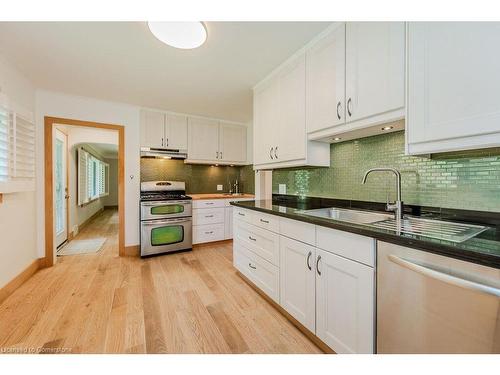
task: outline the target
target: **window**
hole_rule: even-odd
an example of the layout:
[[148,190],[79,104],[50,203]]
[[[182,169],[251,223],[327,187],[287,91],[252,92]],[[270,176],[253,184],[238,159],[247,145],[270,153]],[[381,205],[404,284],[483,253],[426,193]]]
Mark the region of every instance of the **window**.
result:
[[0,97],[0,193],[7,193],[19,191],[30,191],[34,190],[35,167],[35,127],[30,115],[23,115],[9,109],[6,98]]
[[78,148],[78,204],[83,205],[104,196],[109,195],[109,165],[91,154],[82,147]]

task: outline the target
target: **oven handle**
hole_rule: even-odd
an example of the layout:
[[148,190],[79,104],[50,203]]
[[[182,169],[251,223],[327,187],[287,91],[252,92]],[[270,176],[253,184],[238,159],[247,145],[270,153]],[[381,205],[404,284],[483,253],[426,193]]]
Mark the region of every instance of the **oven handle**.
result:
[[190,222],[193,220],[190,218],[184,218],[180,219],[175,219],[157,220],[145,221],[141,221],[141,225],[145,225],[150,226],[157,225],[170,224],[177,223]]
[[154,206],[161,206],[178,204],[180,203],[186,205],[191,205],[191,201],[185,201],[179,200],[181,201],[164,201],[158,202],[160,201],[152,202],[141,202],[141,206],[149,207]]

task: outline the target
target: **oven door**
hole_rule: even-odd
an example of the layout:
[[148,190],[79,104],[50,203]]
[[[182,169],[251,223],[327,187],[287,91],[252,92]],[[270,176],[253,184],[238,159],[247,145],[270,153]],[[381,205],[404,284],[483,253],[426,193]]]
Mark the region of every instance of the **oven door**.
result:
[[191,201],[159,201],[155,202],[141,202],[141,220],[161,219],[165,219],[181,217],[188,217],[192,216],[192,206]]
[[141,222],[141,256],[145,256],[150,255],[181,250],[192,249],[192,219],[188,217],[189,218],[161,220],[150,220]]

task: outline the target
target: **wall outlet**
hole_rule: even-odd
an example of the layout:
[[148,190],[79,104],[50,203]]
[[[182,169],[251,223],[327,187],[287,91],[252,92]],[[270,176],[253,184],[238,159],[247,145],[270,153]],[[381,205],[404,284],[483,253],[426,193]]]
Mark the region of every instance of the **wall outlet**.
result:
[[223,185],[217,185],[217,191],[222,191],[223,189]]
[[279,184],[279,194],[286,194],[286,190],[287,190],[286,184]]

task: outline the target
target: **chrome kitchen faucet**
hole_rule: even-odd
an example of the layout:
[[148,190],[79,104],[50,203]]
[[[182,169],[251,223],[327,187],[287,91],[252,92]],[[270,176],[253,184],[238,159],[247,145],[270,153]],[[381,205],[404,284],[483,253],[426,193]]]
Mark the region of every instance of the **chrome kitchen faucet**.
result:
[[401,175],[399,171],[393,168],[372,168],[366,172],[362,180],[362,184],[366,184],[367,176],[372,172],[391,172],[395,174],[396,178],[396,182],[397,198],[394,203],[389,203],[387,200],[386,207],[386,211],[390,211],[395,213],[395,219],[399,219],[403,218],[403,203],[401,199]]

